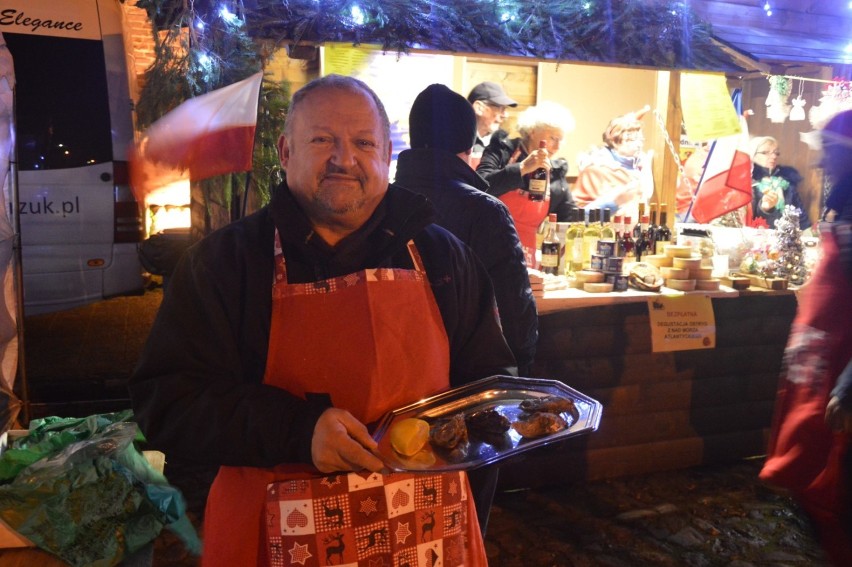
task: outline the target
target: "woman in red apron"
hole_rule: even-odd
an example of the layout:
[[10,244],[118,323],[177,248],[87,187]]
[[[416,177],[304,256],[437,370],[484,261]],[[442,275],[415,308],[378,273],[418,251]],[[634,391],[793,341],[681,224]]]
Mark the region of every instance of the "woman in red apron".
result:
[[[281,465],[274,468],[221,467],[208,498],[204,530],[203,566],[384,564],[485,565],[487,561],[466,475],[457,473],[433,475],[381,475],[367,472],[324,476],[308,465]],[[449,348],[441,316],[413,241],[408,246],[416,270],[370,269],[317,283],[290,284],[276,231],[275,281],[268,361],[264,381],[301,397],[318,390],[329,395],[336,407],[345,408],[363,423],[374,422],[389,410],[449,388]]]
[[[574,130],[574,120],[569,110],[561,105],[547,101],[525,110],[518,118],[519,138],[507,139],[505,132],[498,131],[488,147],[484,151],[477,170],[490,184],[488,192],[497,197],[507,205],[517,229],[528,266],[535,267],[536,235],[539,227],[549,213],[556,213],[559,221],[567,220],[569,210],[574,202],[567,180],[568,165],[566,160],[554,157],[566,133]],[[550,170],[550,181],[548,191],[543,201],[532,201],[526,189],[525,175],[543,166]],[[545,142],[545,148],[538,148],[541,141]]]

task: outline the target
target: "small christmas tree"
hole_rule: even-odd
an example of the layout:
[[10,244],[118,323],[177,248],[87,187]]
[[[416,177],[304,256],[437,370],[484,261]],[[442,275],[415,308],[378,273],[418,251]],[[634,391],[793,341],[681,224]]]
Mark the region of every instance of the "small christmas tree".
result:
[[801,285],[806,281],[807,273],[804,258],[804,249],[801,239],[800,218],[801,210],[788,204],[784,209],[782,216],[775,224],[778,256],[776,271],[776,276],[785,278],[792,284]]

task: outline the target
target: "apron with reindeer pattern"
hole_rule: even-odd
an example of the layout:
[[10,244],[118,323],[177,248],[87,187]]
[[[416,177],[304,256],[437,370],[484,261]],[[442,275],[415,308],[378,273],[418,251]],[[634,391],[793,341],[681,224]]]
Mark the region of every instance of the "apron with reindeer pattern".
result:
[[[205,516],[203,566],[266,565],[274,566],[371,565],[487,565],[487,558],[465,472],[379,474],[366,471],[323,475],[309,465],[280,465],[273,468],[221,467],[209,495]],[[449,345],[441,316],[416,247],[410,241],[408,247],[415,269],[371,269],[314,283],[290,284],[287,280],[286,266],[276,231],[272,318],[265,382],[303,397],[313,394],[329,396],[333,406],[346,409],[364,423],[374,422],[388,411],[449,388]]]

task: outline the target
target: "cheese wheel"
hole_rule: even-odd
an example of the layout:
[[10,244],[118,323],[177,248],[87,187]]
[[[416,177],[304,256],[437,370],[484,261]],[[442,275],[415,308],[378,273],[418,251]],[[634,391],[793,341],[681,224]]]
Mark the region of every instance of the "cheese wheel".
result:
[[712,278],[712,268],[704,267],[698,268],[692,268],[688,270],[689,274],[689,278],[699,280],[706,280]]
[[576,272],[576,278],[579,284],[590,283],[600,283],[604,282],[605,276],[604,272],[600,272],[588,270],[581,270]]
[[692,279],[667,279],[665,285],[670,288],[681,291],[693,291],[696,286],[696,280]]
[[592,293],[602,293],[611,292],[613,289],[613,283],[585,283],[583,286],[584,291]]
[[718,290],[720,287],[720,279],[704,279],[702,280],[696,280],[696,289],[701,290]]
[[689,258],[692,254],[692,247],[688,245],[682,245],[668,244],[664,246],[665,254],[666,255],[673,258],[677,257],[684,258]]
[[689,279],[690,270],[683,268],[667,267],[659,268],[664,279]]
[[701,267],[701,258],[695,257],[697,258],[674,257],[672,265],[677,268],[696,269]]
[[643,255],[641,259],[642,261],[657,267],[668,267],[672,266],[672,257],[664,255],[658,255]]

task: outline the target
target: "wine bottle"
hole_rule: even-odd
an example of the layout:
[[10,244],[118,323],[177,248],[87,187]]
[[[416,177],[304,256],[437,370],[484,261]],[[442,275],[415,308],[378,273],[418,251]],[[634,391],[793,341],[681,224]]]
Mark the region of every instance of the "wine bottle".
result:
[[650,211],[648,229],[648,236],[646,245],[647,247],[645,254],[650,255],[655,254],[656,247],[657,233],[658,228],[657,223],[657,203],[650,203],[649,206]]
[[598,209],[590,209],[588,212],[588,220],[583,232],[582,259],[583,269],[591,269],[591,255],[597,251],[597,244],[601,234]]
[[641,220],[645,213],[645,204],[640,202],[638,208],[638,212],[637,223],[633,226],[632,230],[634,242],[639,240],[641,233],[642,228],[641,225]]
[[659,223],[656,236],[656,253],[659,254],[664,252],[664,245],[672,242],[672,234],[671,230],[667,224],[667,204],[663,203],[660,206],[660,214]]
[[578,208],[574,208],[569,211],[569,220],[570,224],[565,236],[566,244],[566,274],[572,274],[583,269],[583,237],[585,228],[584,215],[584,211]]
[[[527,188],[529,199],[533,201],[544,201],[549,188],[550,170],[543,166],[538,168],[526,176]],[[539,143],[539,149],[546,149],[546,141],[542,139]]]
[[558,270],[560,251],[561,247],[557,233],[557,215],[554,213],[549,213],[549,219],[548,228],[541,246],[541,271],[549,274],[558,275]]
[[615,254],[618,258],[623,256],[622,244],[621,242],[624,225],[624,219],[623,215],[618,214],[614,216],[613,224],[613,228],[615,233]]
[[632,262],[636,262],[635,243],[632,235],[632,231],[631,227],[632,219],[629,215],[624,218],[625,228],[622,233],[620,244],[621,255],[624,259],[624,263]]
[[611,221],[611,211],[607,208],[602,208],[601,229],[601,234],[600,238],[603,240],[615,240],[615,230]]
[[640,235],[635,244],[635,252],[637,261],[641,261],[644,256],[651,254],[651,247],[649,239],[649,230],[650,220],[647,214],[641,217],[639,231]]

